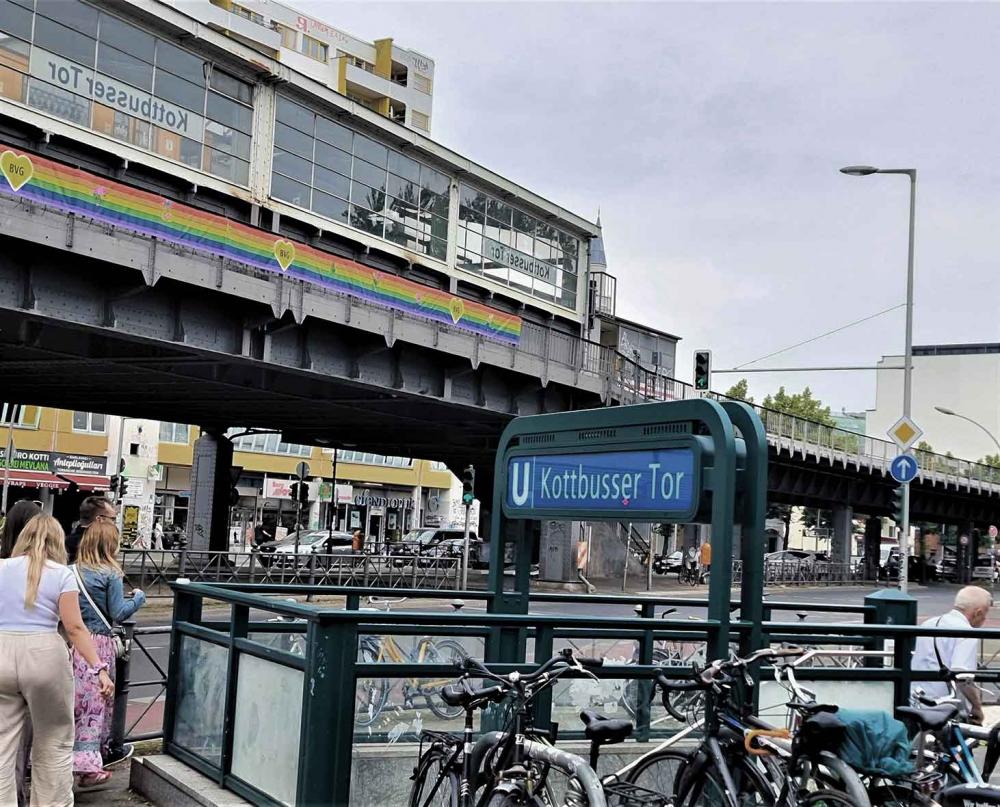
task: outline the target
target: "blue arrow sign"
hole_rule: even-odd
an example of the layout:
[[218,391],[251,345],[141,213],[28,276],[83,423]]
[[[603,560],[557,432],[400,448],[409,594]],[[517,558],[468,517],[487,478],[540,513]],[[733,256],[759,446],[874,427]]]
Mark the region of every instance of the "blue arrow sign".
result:
[[890,474],[896,481],[902,484],[907,484],[915,478],[918,472],[919,468],[916,458],[911,455],[903,454],[895,457],[890,466]]
[[512,456],[508,462],[504,510],[510,517],[527,518],[534,514],[560,512],[566,517],[628,517],[637,513],[691,514],[696,510],[699,491],[696,452],[691,448],[562,454],[537,454]]

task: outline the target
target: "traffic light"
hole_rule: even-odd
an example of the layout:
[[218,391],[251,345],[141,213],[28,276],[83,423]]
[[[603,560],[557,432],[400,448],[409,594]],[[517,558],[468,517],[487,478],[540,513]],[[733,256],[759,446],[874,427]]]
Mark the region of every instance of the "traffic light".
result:
[[293,482],[289,487],[290,496],[294,502],[296,501],[302,504],[307,504],[309,500],[309,484],[303,481],[301,482]]
[[240,494],[238,488],[234,486],[230,489],[229,501],[231,507],[235,507],[238,503],[240,498]]
[[119,491],[121,484],[121,476],[115,475],[110,478],[109,484],[109,488],[112,494],[117,495]]
[[700,391],[709,391],[711,379],[711,351],[706,350],[702,351],[695,351],[694,356],[694,389]]
[[892,518],[896,523],[901,525],[903,521],[904,500],[906,495],[906,485],[900,485],[892,491]]
[[462,481],[463,488],[462,501],[464,505],[469,506],[474,502],[475,496],[474,490],[475,478],[475,468],[470,465],[463,470]]

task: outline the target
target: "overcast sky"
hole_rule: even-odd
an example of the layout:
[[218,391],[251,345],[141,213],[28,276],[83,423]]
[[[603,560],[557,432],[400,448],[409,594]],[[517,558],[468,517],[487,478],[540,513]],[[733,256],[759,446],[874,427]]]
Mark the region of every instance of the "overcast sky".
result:
[[[905,176],[845,177],[837,169],[851,163],[918,168],[915,344],[1000,340],[1000,277],[997,244],[1000,233],[1000,84],[997,80],[1000,4],[577,3],[293,2],[304,10],[366,40],[388,36],[436,61],[433,138],[592,221],[600,207],[610,269],[618,278],[618,313],[679,335],[678,376],[689,379],[692,350],[711,347],[716,369],[742,363],[904,301],[908,190]],[[770,366],[873,363],[883,354],[903,353],[903,309],[769,361]],[[807,383],[833,408],[864,409],[874,406],[874,373],[751,375],[751,390],[760,396],[782,384],[796,390]]]

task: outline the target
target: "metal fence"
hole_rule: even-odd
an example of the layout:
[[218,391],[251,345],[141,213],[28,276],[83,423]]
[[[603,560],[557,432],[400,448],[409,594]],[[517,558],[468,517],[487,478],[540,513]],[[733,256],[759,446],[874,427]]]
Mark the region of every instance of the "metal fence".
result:
[[461,559],[451,556],[348,554],[225,552],[187,549],[175,550],[123,549],[119,555],[127,584],[142,589],[151,596],[172,596],[168,585],[179,578],[205,583],[261,583],[304,584],[320,586],[368,586],[384,588],[425,588],[436,590],[457,588],[461,582]]
[[[702,647],[718,638],[719,621],[655,618],[659,606],[707,606],[707,601],[676,598],[589,597],[586,602],[621,605],[624,616],[580,616],[578,595],[540,594],[532,602],[562,605],[558,612],[513,614],[424,611],[388,613],[358,610],[363,589],[340,590],[347,603],[341,608],[292,603],[263,596],[316,593],[302,586],[229,586],[192,584],[175,586],[176,594],[164,735],[166,751],[256,803],[350,803],[352,746],[359,742],[398,739],[406,728],[454,728],[458,715],[449,715],[432,694],[456,673],[440,648],[457,644],[490,661],[498,673],[526,668],[564,646],[576,646],[605,659],[598,681],[570,680],[538,701],[536,719],[541,727],[558,720],[562,737],[570,734],[581,705],[597,702],[613,713],[632,705],[639,739],[651,737],[662,718],[649,696],[655,661],[674,678],[690,674],[689,655],[662,656],[665,647]],[[969,636],[998,641],[1000,630],[961,630],[915,627],[915,602],[875,596],[861,606],[765,603],[764,642],[883,651],[848,671],[842,666],[804,668],[799,679],[833,683],[848,681],[855,699],[866,687],[887,693],[886,706],[907,700],[912,676],[910,657],[916,635]],[[863,623],[783,622],[775,615],[798,610],[853,615]],[[205,607],[216,603],[231,608],[232,620],[213,621]],[[735,638],[748,635],[753,625],[735,620],[730,626]],[[485,592],[460,592],[463,598],[488,604],[493,596]],[[248,732],[249,725],[273,727],[268,733]],[[405,592],[409,597],[431,597],[429,592]],[[920,679],[939,679],[936,673],[920,672]],[[408,647],[438,650],[424,653],[408,652]],[[260,621],[260,613],[282,621]],[[626,613],[633,604],[641,616]]]
[[[826,561],[808,562],[786,561],[780,562],[766,561],[763,568],[763,577],[765,585],[805,586],[877,584],[877,581],[864,578],[864,564]],[[742,582],[742,561],[733,561],[732,578],[734,585]]]

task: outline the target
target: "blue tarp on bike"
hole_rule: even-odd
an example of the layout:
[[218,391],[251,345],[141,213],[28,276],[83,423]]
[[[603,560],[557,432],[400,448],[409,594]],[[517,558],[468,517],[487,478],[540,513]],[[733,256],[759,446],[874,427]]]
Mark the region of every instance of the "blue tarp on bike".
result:
[[846,735],[839,753],[841,759],[860,773],[895,778],[912,773],[911,746],[905,725],[886,712],[838,709],[836,715],[846,726]]

